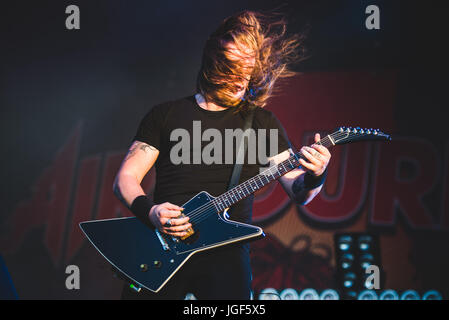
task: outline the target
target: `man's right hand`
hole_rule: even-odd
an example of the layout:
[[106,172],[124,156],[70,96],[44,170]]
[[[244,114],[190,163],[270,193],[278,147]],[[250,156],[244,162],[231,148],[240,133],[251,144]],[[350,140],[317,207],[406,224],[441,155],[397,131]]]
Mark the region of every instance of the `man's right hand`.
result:
[[[183,208],[168,202],[166,202],[158,205],[154,205],[151,209],[149,213],[149,218],[152,224],[158,229],[162,232],[176,237],[181,237],[187,234],[186,230],[193,226],[188,222],[189,218],[182,215]],[[170,218],[171,227],[166,225]]]

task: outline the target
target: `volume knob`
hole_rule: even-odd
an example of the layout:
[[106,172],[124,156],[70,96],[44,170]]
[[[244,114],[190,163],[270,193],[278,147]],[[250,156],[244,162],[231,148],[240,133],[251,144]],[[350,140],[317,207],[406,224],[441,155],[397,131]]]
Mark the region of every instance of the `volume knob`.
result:
[[145,272],[148,270],[148,265],[146,264],[141,264],[140,267],[140,271]]

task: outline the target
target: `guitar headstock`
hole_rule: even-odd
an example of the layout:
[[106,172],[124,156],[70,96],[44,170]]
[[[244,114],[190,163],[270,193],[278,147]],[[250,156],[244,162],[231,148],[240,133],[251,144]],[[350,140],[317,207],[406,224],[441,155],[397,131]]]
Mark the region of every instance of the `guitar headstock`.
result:
[[391,140],[391,136],[383,132],[378,129],[371,129],[356,127],[357,128],[349,127],[339,127],[330,135],[335,145],[344,144],[359,141],[387,141]]

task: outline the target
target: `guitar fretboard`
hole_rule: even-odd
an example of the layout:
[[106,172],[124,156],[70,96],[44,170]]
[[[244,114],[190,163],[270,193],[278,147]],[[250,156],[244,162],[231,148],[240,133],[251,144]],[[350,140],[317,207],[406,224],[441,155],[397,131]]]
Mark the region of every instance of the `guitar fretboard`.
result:
[[[296,153],[292,153],[289,158],[268,168],[259,174],[245,181],[212,200],[216,213],[221,212],[227,208],[240,201],[262,188],[271,182],[278,179],[282,176],[300,166],[299,159],[304,157],[300,151]],[[331,134],[316,143],[328,147],[335,145]]]

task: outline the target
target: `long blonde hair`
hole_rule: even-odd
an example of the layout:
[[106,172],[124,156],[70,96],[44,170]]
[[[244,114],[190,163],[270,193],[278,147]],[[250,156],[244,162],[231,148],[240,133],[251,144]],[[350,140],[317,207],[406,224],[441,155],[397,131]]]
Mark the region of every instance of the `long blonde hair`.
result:
[[[299,53],[303,37],[297,34],[290,36],[286,35],[287,24],[284,16],[250,11],[243,11],[226,18],[215,31],[211,34],[206,42],[203,53],[202,64],[197,79],[197,89],[204,97],[207,102],[211,101],[219,105],[229,107],[237,107],[237,111],[244,109],[249,105],[264,107],[267,101],[272,94],[276,80],[292,76],[297,73],[289,69],[289,65],[294,62],[299,61],[301,57]],[[248,87],[242,100],[236,101],[231,98],[235,79],[248,73],[247,66],[238,61],[230,59],[225,45],[230,42],[246,52],[250,51],[254,53],[255,64],[251,71]]]

